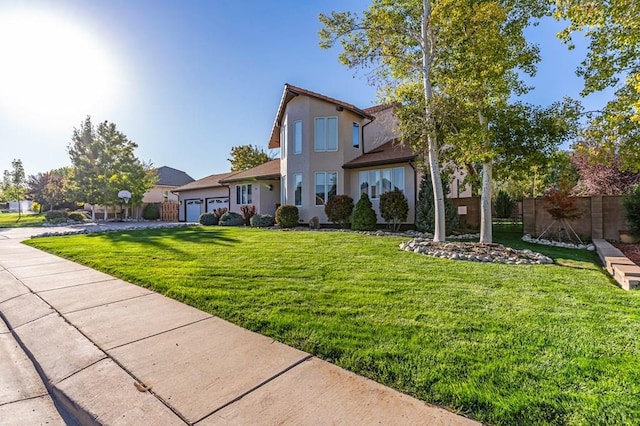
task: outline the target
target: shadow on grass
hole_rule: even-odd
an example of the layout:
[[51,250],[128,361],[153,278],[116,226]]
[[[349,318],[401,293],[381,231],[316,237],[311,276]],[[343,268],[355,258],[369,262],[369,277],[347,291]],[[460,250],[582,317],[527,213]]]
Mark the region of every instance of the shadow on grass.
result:
[[240,242],[240,240],[225,235],[223,230],[207,228],[193,228],[169,228],[114,232],[105,233],[87,234],[88,238],[98,238],[105,239],[111,242],[115,245],[123,243],[129,244],[133,243],[143,247],[146,246],[152,246],[161,250],[166,250],[183,255],[189,255],[191,252],[178,249],[179,245],[184,243],[211,244],[230,246]]
[[[555,260],[559,259],[590,263],[597,267],[600,266],[599,258],[595,252],[579,249],[570,249],[529,243],[522,241],[523,232],[521,224],[517,225],[501,224],[503,225],[494,225],[493,231],[494,242],[516,249],[528,249],[545,255]],[[575,265],[565,264],[555,262],[562,266],[579,267]]]

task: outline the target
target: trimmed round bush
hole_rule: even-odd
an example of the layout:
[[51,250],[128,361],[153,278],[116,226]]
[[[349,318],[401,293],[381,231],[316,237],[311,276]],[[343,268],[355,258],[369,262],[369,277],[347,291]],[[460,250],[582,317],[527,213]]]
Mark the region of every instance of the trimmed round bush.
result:
[[259,227],[257,228],[266,227],[270,227],[274,225],[274,217],[270,215],[266,215],[256,214],[250,218],[250,225],[253,227]]
[[347,195],[332,195],[325,205],[324,211],[330,221],[338,225],[342,228],[346,228],[350,222],[354,207],[353,199]]
[[53,210],[45,213],[45,220],[46,222],[55,223],[59,223],[67,221],[69,217],[67,211],[63,210]]
[[640,236],[640,185],[637,185],[628,195],[623,198],[623,206],[625,218],[629,227],[629,230],[636,236]]
[[376,230],[377,224],[377,217],[367,193],[363,193],[356,205],[353,213],[352,222],[352,229],[360,231],[371,231]]
[[142,213],[142,217],[146,220],[158,220],[160,217],[160,212],[157,205],[150,203],[152,204],[147,204],[143,209]]
[[79,212],[72,212],[68,213],[68,219],[74,221],[78,222],[82,222],[86,220],[86,216],[83,213]]
[[281,205],[276,211],[275,220],[278,225],[283,228],[291,228],[297,226],[299,221],[299,212],[297,207],[292,205]]
[[219,225],[224,226],[239,226],[244,225],[245,221],[241,214],[234,212],[226,212],[221,216],[219,221]]
[[220,222],[219,221],[218,217],[214,214],[210,212],[208,212],[200,215],[199,219],[199,223],[204,226],[211,226],[216,225]]
[[403,193],[398,190],[383,193],[380,197],[380,211],[381,215],[390,225],[393,230],[396,231],[400,228],[400,223],[406,221],[409,209],[407,200]]

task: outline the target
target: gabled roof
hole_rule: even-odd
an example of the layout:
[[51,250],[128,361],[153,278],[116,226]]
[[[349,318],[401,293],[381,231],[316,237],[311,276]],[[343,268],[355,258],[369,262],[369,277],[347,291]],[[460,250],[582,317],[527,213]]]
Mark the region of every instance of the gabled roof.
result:
[[242,181],[267,180],[271,180],[280,179],[280,159],[274,159],[253,168],[231,174],[230,176],[224,179],[221,179],[221,182],[226,183]]
[[270,149],[280,147],[280,127],[286,106],[294,97],[301,95],[307,96],[327,102],[351,111],[363,117],[363,118],[374,119],[371,115],[363,110],[358,108],[351,104],[314,92],[288,84],[285,84],[283,94],[280,102],[275,120],[273,125],[271,134],[268,145]]
[[366,167],[389,164],[394,164],[413,161],[416,157],[411,148],[407,146],[399,144],[398,139],[393,139],[356,158],[344,164],[342,168],[347,169]]
[[158,176],[158,180],[155,185],[170,186],[180,186],[185,185],[191,182],[195,182],[193,178],[183,171],[179,170],[167,166],[163,166],[156,169],[156,172]]
[[364,111],[369,114],[374,115],[379,112],[392,108],[399,104],[395,103],[386,103],[388,104],[383,104],[370,107],[364,109],[363,111]]
[[191,190],[211,188],[226,186],[220,181],[236,173],[224,173],[222,174],[214,174],[179,187],[173,190],[175,192],[187,191]]

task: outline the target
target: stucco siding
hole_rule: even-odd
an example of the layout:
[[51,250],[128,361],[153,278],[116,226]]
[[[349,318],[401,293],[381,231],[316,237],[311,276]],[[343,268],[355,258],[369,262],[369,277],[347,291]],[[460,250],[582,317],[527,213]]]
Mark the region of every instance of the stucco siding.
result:
[[231,190],[230,205],[230,210],[241,214],[241,206],[244,204],[238,203],[237,196],[237,187],[240,185],[251,185],[251,202],[246,205],[255,205],[257,214],[266,214],[275,215],[276,206],[280,203],[280,182],[277,180],[261,180],[249,182],[237,182],[230,185]]
[[[284,179],[282,185],[284,193],[283,201],[287,204],[295,204],[294,174],[302,174],[302,204],[299,208],[301,221],[305,223],[317,215],[322,223],[327,223],[328,219],[324,213],[324,205],[315,206],[315,174],[319,172],[337,172],[337,194],[344,194],[348,184],[345,180],[345,174],[342,165],[362,154],[362,140],[359,147],[353,147],[353,123],[358,123],[361,132],[365,121],[357,114],[347,110],[340,111],[334,104],[305,96],[298,96],[287,104],[283,120],[287,127],[286,147],[282,148],[281,175]],[[337,117],[337,151],[315,152],[315,119],[323,117]],[[295,124],[296,120],[302,122],[302,153],[294,154]]]
[[398,125],[399,121],[393,114],[393,108],[389,108],[375,113],[375,119],[364,127],[365,152],[368,152],[392,139],[399,137]]
[[[174,186],[165,186],[157,185],[143,195],[143,203],[161,203],[167,201],[171,201],[176,202],[180,200],[177,195],[172,193],[171,191],[178,187]],[[163,198],[166,190],[167,195],[167,199]]]

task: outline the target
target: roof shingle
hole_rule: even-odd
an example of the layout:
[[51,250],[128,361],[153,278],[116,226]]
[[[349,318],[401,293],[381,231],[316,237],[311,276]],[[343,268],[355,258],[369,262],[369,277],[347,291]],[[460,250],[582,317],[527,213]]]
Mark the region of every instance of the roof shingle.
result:
[[194,181],[193,178],[183,171],[179,170],[167,166],[163,166],[156,169],[158,177],[157,185],[168,186],[182,186]]
[[304,95],[331,103],[353,112],[363,117],[364,118],[373,119],[372,115],[364,110],[358,108],[351,104],[311,91],[288,84],[285,84],[283,93],[272,129],[271,135],[269,140],[268,147],[271,149],[280,147],[280,132],[279,130],[286,106],[293,98],[299,95]]
[[226,183],[242,181],[261,180],[276,179],[280,179],[280,159],[274,159],[250,169],[234,173],[226,178],[219,180],[223,183]]
[[214,174],[179,187],[174,190],[176,192],[193,190],[210,188],[226,186],[220,181],[236,173],[230,172],[232,173]]
[[344,164],[342,168],[348,169],[390,164],[394,164],[413,161],[416,157],[411,148],[407,146],[399,144],[398,139],[393,139],[360,156]]

